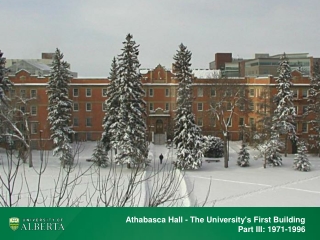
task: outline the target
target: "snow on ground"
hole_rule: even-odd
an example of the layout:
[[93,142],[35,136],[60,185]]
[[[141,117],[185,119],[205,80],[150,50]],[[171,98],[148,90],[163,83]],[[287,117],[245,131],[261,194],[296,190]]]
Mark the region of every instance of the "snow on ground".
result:
[[[251,159],[249,167],[240,167],[236,164],[241,142],[230,142],[230,153],[229,168],[224,168],[223,157],[217,162],[208,163],[204,161],[201,170],[190,170],[183,173],[177,170],[172,170],[172,162],[175,158],[175,149],[168,148],[164,145],[156,145],[150,144],[150,153],[151,165],[142,177],[147,180],[136,188],[137,199],[132,205],[139,206],[147,206],[150,201],[155,199],[155,193],[160,192],[161,186],[168,186],[171,174],[175,174],[175,183],[179,185],[179,189],[174,189],[176,201],[159,204],[159,206],[193,206],[198,205],[222,207],[245,206],[257,206],[261,207],[272,206],[276,207],[285,206],[320,206],[320,158],[311,154],[307,155],[312,165],[310,172],[302,172],[293,170],[292,166],[294,155],[290,154],[283,158],[283,167],[274,167],[268,166],[264,170],[262,159],[254,160],[254,156],[258,154],[257,150],[249,149]],[[49,152],[47,168],[41,180],[41,188],[48,198],[53,195],[55,183],[60,167],[59,159],[53,156]],[[89,172],[82,177],[76,188],[75,193],[78,197],[87,189],[96,198],[98,193],[94,191],[93,182],[97,181],[97,176]],[[82,170],[88,169],[92,163],[85,161],[91,157],[95,142],[85,142],[78,158]],[[33,168],[29,168],[25,165],[25,169],[30,189],[36,189],[38,176]],[[28,206],[28,192],[26,184],[22,184],[22,194],[19,206]],[[82,196],[81,206],[96,206],[96,200],[88,200],[87,196]],[[121,171],[124,180],[121,186],[126,186],[126,180],[130,176],[131,170],[124,167]],[[33,159],[36,170],[40,164],[40,151],[33,151]],[[102,176],[108,176],[109,168],[101,169]],[[159,156],[162,152],[165,161],[160,166]],[[0,148],[0,154],[3,160],[6,159],[4,150]],[[3,166],[7,166],[5,162],[0,167],[0,175],[4,176]],[[19,174],[18,186],[23,182]],[[190,192],[190,196],[181,198]]]

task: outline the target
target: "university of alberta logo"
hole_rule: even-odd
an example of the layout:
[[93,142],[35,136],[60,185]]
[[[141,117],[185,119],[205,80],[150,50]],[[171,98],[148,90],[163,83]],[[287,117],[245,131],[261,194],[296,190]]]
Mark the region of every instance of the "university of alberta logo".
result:
[[13,217],[9,219],[9,227],[14,231],[16,231],[19,227],[19,218]]

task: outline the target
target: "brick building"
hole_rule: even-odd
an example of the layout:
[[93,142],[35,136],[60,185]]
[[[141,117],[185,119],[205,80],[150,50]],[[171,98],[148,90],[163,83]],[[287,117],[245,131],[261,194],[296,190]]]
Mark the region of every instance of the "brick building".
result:
[[[235,109],[229,129],[230,140],[241,140],[244,134],[249,140],[257,130],[264,127],[258,125],[259,114],[262,110],[262,103],[267,101],[272,106],[272,96],[276,94],[276,85],[275,78],[271,76],[263,77],[249,77],[226,79],[220,79],[213,73],[205,75],[195,72],[193,91],[194,100],[193,109],[196,119],[196,123],[201,127],[204,134],[211,134],[222,137],[221,128],[209,110],[212,102],[222,97],[219,89],[224,89],[224,94],[229,94],[230,102],[234,93],[225,91],[226,86],[241,86],[244,90],[243,94],[251,101],[245,110],[239,105]],[[178,83],[173,72],[159,65],[155,69],[141,70],[143,86],[145,90],[145,100],[147,104],[147,116],[146,120],[148,140],[160,145],[173,137],[174,118],[175,114]],[[105,114],[104,103],[107,98],[107,90],[109,82],[107,78],[72,78],[70,85],[69,96],[73,101],[73,108],[72,125],[76,135],[72,136],[73,141],[92,141],[100,139],[102,131],[102,122]],[[15,85],[14,94],[31,99],[26,106],[18,106],[29,112],[30,131],[33,149],[41,147],[48,149],[52,148],[49,125],[47,121],[47,109],[48,99],[46,93],[48,77],[40,77],[21,70],[8,77]],[[304,111],[306,111],[308,90],[310,86],[309,78],[298,71],[293,71],[293,89],[295,98],[294,102],[298,113],[297,122],[297,132],[299,137],[306,139],[311,130],[307,119],[302,116]],[[289,144],[289,152],[295,152],[295,144]],[[229,116],[226,107],[225,119]],[[268,93],[264,97],[262,93]]]

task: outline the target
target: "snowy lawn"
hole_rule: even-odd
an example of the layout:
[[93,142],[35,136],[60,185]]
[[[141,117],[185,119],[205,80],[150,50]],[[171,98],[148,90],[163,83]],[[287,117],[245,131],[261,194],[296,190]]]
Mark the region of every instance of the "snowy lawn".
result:
[[[253,156],[257,155],[257,151],[250,148],[250,167],[240,167],[236,164],[241,142],[230,142],[230,155],[229,168],[224,168],[223,158],[220,158],[220,162],[214,162],[208,163],[204,161],[200,170],[190,170],[183,173],[177,170],[172,170],[172,162],[175,158],[175,149],[169,149],[162,145],[150,145],[150,152],[151,166],[137,176],[138,183],[133,192],[133,200],[126,203],[125,206],[148,206],[152,205],[163,206],[193,206],[197,205],[214,206],[314,206],[320,206],[320,158],[313,155],[308,155],[311,165],[311,172],[301,172],[292,169],[294,155],[290,154],[283,158],[283,167],[268,167],[264,170],[262,159],[254,160]],[[104,206],[100,198],[102,193],[98,191],[98,176],[96,167],[89,168],[93,164],[85,160],[91,157],[96,142],[85,142],[83,151],[79,155],[79,167],[70,174],[72,180],[78,173],[86,171],[81,177],[74,188],[72,198],[66,198],[62,205],[67,205],[67,199],[69,203],[76,202],[75,206]],[[19,191],[21,193],[18,206],[30,206],[29,193],[35,198],[38,181],[38,176],[35,171],[40,165],[40,151],[33,151],[33,161],[36,169],[30,168],[26,164],[20,169],[13,194],[13,199],[17,199]],[[51,206],[54,193],[57,182],[62,183],[58,179],[60,164],[59,159],[48,154],[48,165],[42,177],[40,186],[41,190],[40,199],[38,206]],[[118,182],[118,193],[126,191],[132,170],[125,168],[116,167],[113,175],[121,178]],[[110,174],[110,168],[100,168],[101,174],[101,179],[106,179]],[[5,177],[4,170],[8,164],[4,162],[0,166],[0,176]],[[160,166],[159,156],[162,152],[165,161]],[[6,159],[5,152],[2,148],[0,152],[2,160]],[[6,196],[3,185],[0,185],[1,195]],[[169,195],[171,200],[166,201],[166,197],[158,197]],[[205,200],[211,183],[208,199]],[[110,191],[106,195],[106,200],[111,195]],[[72,185],[68,187],[68,191],[72,191]],[[25,178],[22,170],[25,169]],[[171,184],[173,188],[167,188]],[[190,196],[185,196],[191,192]],[[26,181],[29,187],[28,191]]]

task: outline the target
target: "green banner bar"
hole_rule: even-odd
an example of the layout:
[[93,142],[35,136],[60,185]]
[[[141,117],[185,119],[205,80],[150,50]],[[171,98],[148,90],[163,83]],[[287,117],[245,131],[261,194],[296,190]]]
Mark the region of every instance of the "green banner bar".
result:
[[320,208],[226,208],[214,208],[0,208],[0,239],[47,239],[73,239],[77,240],[84,239],[105,239],[112,240],[131,239],[147,240],[189,239],[291,239],[320,239],[319,230],[319,224]]

